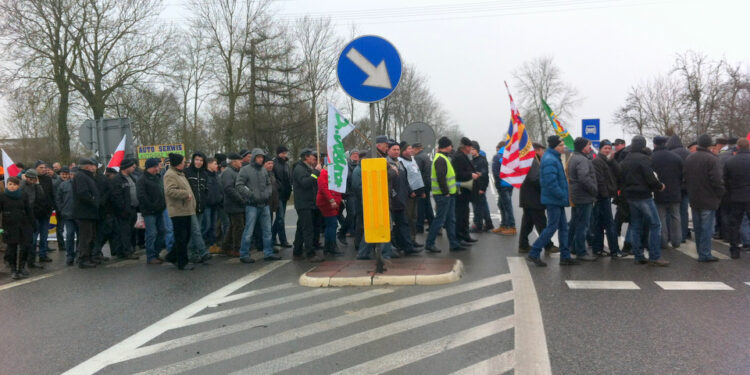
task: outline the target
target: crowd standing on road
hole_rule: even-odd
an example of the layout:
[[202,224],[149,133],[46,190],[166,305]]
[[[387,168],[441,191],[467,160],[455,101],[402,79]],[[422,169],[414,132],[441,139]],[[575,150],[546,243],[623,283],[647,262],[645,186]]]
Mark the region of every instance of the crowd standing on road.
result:
[[[101,250],[108,242],[112,257],[136,260],[136,247],[144,247],[147,265],[172,263],[180,270],[189,270],[217,255],[239,258],[241,263],[255,263],[250,251],[261,250],[265,262],[281,260],[280,249],[291,248],[294,261],[318,262],[345,254],[338,246],[354,242],[357,259],[372,259],[374,244],[364,242],[361,160],[369,155],[356,149],[349,151],[344,194],[329,188],[325,154],[319,156],[311,147],[301,151],[297,161],[291,161],[288,147],[280,145],[273,156],[260,148],[210,156],[195,151],[188,162],[181,154],[170,154],[166,160],[147,159],[140,170],[135,159],[123,159],[118,170],[98,168],[96,162],[85,157],[69,167],[38,161],[19,176],[9,176],[0,196],[5,260],[14,279],[29,276],[28,268],[43,268],[50,261],[47,235],[52,213],[56,212],[58,249],[65,250],[66,265],[90,269],[109,260]],[[628,146],[623,139],[601,141],[599,150],[593,150],[590,140],[578,137],[569,151],[558,135],[548,137],[546,146],[533,142],[534,161],[520,189],[521,222],[518,249],[533,265],[546,266],[540,254],[560,252],[560,265],[575,265],[607,256],[619,259],[632,254],[636,263],[665,267],[670,263],[660,257],[663,250],[677,249],[691,237],[688,221],[691,216],[699,262],[716,262],[710,246],[714,236],[729,241],[731,258],[739,258],[742,250],[750,250],[750,147],[747,139],[716,139],[704,134],[686,148],[677,136],[653,138],[653,150],[648,148],[646,138],[636,135]],[[440,137],[433,158],[419,145],[377,136],[375,156],[387,161],[387,184],[393,241],[380,245],[384,259],[417,255],[423,251],[440,253],[435,240],[444,231],[450,251],[466,251],[477,241],[470,233],[490,232],[506,236],[517,236],[512,200],[514,187],[499,178],[505,143],[500,141],[490,162],[478,142],[462,137],[456,149],[448,137]],[[487,198],[492,174],[501,221],[494,227]],[[297,219],[293,244],[286,237],[286,211],[292,197]],[[624,223],[628,223],[622,248],[618,242]],[[529,237],[535,227],[539,235],[531,244]],[[419,233],[425,233],[425,244],[417,242]],[[572,207],[569,222],[565,207]],[[559,240],[556,247],[552,239],[556,232]]]

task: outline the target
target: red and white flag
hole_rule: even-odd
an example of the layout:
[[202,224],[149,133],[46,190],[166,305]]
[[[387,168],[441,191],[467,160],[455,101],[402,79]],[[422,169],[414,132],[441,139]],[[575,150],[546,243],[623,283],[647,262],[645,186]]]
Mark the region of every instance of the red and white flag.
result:
[[5,151],[1,149],[2,153],[2,159],[4,170],[4,179],[7,186],[7,181],[9,177],[14,177],[19,175],[21,171],[15,164]]
[[511,111],[511,119],[508,132],[506,138],[506,144],[503,152],[501,169],[499,178],[517,188],[520,188],[533,163],[535,154],[533,150],[532,143],[527,134],[524,123],[510,93],[507,83],[505,85],[509,95]]
[[119,172],[120,166],[124,158],[125,152],[126,139],[127,135],[124,135],[121,141],[117,147],[114,153],[107,166],[107,168],[112,168]]

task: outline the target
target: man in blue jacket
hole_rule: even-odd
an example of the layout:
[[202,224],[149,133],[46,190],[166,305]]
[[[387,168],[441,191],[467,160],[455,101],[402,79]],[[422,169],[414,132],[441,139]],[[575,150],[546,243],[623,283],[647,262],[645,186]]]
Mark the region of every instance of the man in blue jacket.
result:
[[561,154],[566,147],[558,135],[551,135],[547,140],[549,147],[542,158],[540,169],[541,203],[546,206],[547,216],[547,225],[532,246],[532,249],[526,259],[540,267],[545,267],[546,263],[540,259],[542,247],[548,244],[555,233],[559,230],[560,265],[575,265],[579,264],[577,260],[572,259],[568,245],[568,235],[567,220],[564,208],[569,205],[569,199],[568,184],[561,160]]

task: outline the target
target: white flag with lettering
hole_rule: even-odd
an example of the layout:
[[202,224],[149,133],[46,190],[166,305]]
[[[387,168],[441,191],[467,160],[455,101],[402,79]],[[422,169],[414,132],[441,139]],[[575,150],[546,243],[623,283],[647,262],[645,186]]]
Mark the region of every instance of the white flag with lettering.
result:
[[335,191],[342,193],[346,193],[346,182],[348,174],[348,165],[344,147],[343,140],[349,133],[355,129],[355,126],[348,121],[331,103],[328,103],[328,124],[327,141],[329,189]]

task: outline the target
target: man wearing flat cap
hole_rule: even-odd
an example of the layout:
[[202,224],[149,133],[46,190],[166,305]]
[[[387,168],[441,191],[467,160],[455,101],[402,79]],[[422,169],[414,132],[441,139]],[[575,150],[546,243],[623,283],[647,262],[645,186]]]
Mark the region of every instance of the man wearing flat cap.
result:
[[95,179],[96,168],[96,163],[89,159],[83,158],[78,161],[79,171],[73,179],[73,192],[74,198],[73,213],[73,217],[76,221],[79,234],[77,252],[77,261],[79,268],[91,268],[97,266],[92,261],[94,244],[97,234],[97,223],[100,219],[100,207],[103,203],[99,187]]
[[662,248],[668,248],[670,242],[673,248],[677,248],[681,245],[682,239],[682,228],[680,210],[680,206],[682,199],[683,159],[676,153],[669,150],[666,145],[668,140],[668,137],[658,136],[653,139],[654,149],[651,158],[654,171],[658,176],[660,181],[667,187],[662,191],[654,192],[654,200],[656,204],[661,226],[661,244]]
[[459,193],[456,199],[456,235],[459,240],[469,244],[478,241],[472,238],[469,233],[469,207],[473,194],[473,190],[460,187],[461,183],[479,179],[480,174],[476,172],[468,156],[471,152],[472,146],[471,140],[465,137],[462,137],[459,149],[453,156],[452,163],[456,176],[456,180],[459,185]]
[[138,259],[138,256],[134,254],[132,243],[133,228],[137,217],[138,202],[136,184],[132,174],[135,169],[135,159],[126,158],[121,161],[119,173],[110,180],[110,199],[113,209],[115,224],[115,229],[119,234],[116,240],[111,241],[112,248],[111,254],[121,259]]
[[165,240],[166,230],[164,216],[163,214],[166,209],[166,204],[162,180],[159,172],[161,161],[157,158],[148,158],[145,163],[145,174],[136,182],[137,196],[140,209],[144,219],[145,227],[145,239],[146,257],[147,264],[157,265],[164,262],[158,255]]

